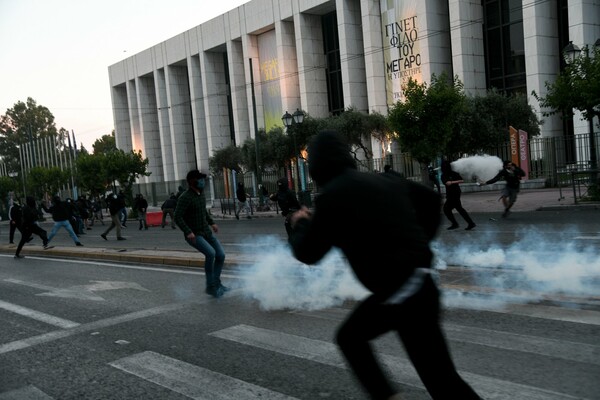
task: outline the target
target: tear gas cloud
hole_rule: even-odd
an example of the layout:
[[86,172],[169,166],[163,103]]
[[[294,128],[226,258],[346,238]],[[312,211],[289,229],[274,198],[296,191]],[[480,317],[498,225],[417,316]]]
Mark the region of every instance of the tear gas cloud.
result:
[[[435,255],[435,267],[442,270],[450,266],[462,266],[473,270],[474,285],[490,289],[489,295],[484,295],[443,287],[443,301],[446,306],[475,309],[499,309],[509,304],[533,302],[563,296],[597,297],[600,281],[600,252],[593,246],[583,248],[571,240],[579,234],[574,229],[560,234],[544,234],[534,229],[518,232],[519,241],[504,247],[497,245],[494,234],[478,235],[476,241],[452,245],[436,242],[432,245]],[[247,247],[254,248],[256,263],[250,267],[242,266],[243,296],[257,302],[260,308],[266,310],[314,310],[340,306],[346,300],[359,300],[370,294],[357,280],[339,251],[331,251],[317,266],[307,266],[295,260],[288,245],[279,238],[270,237],[254,240],[254,244]]]
[[452,169],[457,172],[466,180],[476,178],[482,181],[486,181],[492,179],[503,167],[503,163],[501,159],[495,156],[485,155],[473,156],[459,159],[451,163]]

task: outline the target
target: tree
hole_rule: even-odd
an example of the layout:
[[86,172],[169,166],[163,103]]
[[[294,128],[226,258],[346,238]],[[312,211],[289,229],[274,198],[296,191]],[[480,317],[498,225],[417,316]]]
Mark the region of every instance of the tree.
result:
[[453,155],[465,153],[470,154],[475,154],[485,149],[494,147],[504,143],[508,140],[508,130],[510,126],[527,131],[530,136],[537,136],[540,132],[539,126],[540,122],[532,107],[528,103],[526,97],[522,95],[509,95],[501,93],[495,89],[491,89],[483,96],[470,96],[466,98],[465,107],[462,114],[457,117],[460,125],[459,136],[450,141],[446,155]]
[[460,126],[458,117],[464,112],[466,96],[463,91],[463,85],[457,78],[451,81],[445,73],[438,77],[433,74],[430,85],[423,83],[419,84],[411,78],[403,88],[406,101],[393,104],[388,116],[389,127],[394,130],[403,149],[410,152],[413,157],[425,166],[440,155],[449,153],[449,144],[460,135]]
[[590,159],[592,168],[597,167],[595,157],[595,142],[593,134],[593,118],[600,115],[600,48],[594,47],[591,57],[587,46],[579,56],[569,63],[554,82],[545,82],[547,92],[545,96],[540,98],[534,90],[531,94],[539,101],[543,115],[547,116],[559,113],[569,116],[573,116],[573,109],[582,112],[582,117],[588,121],[590,129]]
[[71,176],[69,171],[64,171],[57,167],[46,168],[44,167],[34,167],[29,170],[27,179],[27,183],[31,190],[39,195],[42,195],[47,193],[53,195],[58,194],[62,187],[67,185]]
[[100,138],[95,141],[92,146],[94,154],[98,154],[105,153],[117,150],[115,136],[115,131],[113,130],[111,135],[104,135]]
[[54,117],[48,108],[37,104],[34,99],[28,98],[25,103],[20,101],[15,104],[12,108],[7,110],[5,115],[0,116],[0,152],[11,171],[19,171],[19,151],[17,146],[39,138],[52,137],[58,136],[58,132],[55,125]]
[[118,182],[120,186],[126,193],[130,194],[132,186],[139,177],[144,176],[148,176],[152,173],[146,171],[149,162],[148,158],[142,158],[142,152],[133,150],[127,153],[121,149],[105,154],[105,160],[102,171],[105,173],[106,180],[110,182]]
[[216,174],[222,172],[223,168],[234,170],[238,172],[242,172],[242,157],[241,150],[239,147],[232,145],[219,149],[215,151],[213,156],[209,160],[209,166],[211,173]]
[[101,152],[98,153],[94,152],[94,154],[82,154],[78,156],[76,166],[77,164],[77,181],[82,190],[89,192],[94,196],[99,195],[104,193],[107,187],[109,187],[112,183],[104,169],[107,162],[105,153]]

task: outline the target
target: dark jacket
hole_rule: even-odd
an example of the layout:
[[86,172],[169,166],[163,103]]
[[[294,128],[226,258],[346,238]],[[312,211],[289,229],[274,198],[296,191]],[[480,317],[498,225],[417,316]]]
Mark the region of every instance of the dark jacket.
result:
[[39,214],[36,208],[35,200],[31,197],[27,197],[26,203],[22,208],[22,228],[26,230],[31,228],[39,218]]
[[121,202],[114,195],[107,198],[107,201],[110,215],[113,216],[120,212],[120,211],[123,207]]
[[461,181],[463,180],[462,176],[458,173],[454,171],[450,170],[451,171],[446,171],[442,172],[441,180],[444,185],[446,189],[446,197],[448,198],[455,199],[460,198],[461,192],[460,184],[452,184],[446,187],[446,182],[451,181]]
[[214,222],[206,207],[206,200],[203,192],[198,193],[190,188],[179,197],[174,214],[175,223],[183,232],[185,237],[192,232],[197,236],[199,235],[209,239],[212,235],[212,231],[210,227]]
[[247,198],[246,193],[245,187],[242,185],[238,185],[236,192],[236,196],[239,202],[245,202]]
[[177,197],[174,195],[173,195],[163,203],[161,207],[161,210],[170,209],[175,209],[177,204]]
[[277,201],[278,205],[281,210],[282,216],[287,216],[291,212],[296,211],[300,209],[300,205],[293,191],[288,188],[286,178],[282,178],[277,181],[278,191],[270,196],[270,200]]
[[520,168],[515,166],[514,172],[505,168],[499,171],[499,173],[493,178],[487,181],[486,180],[486,184],[491,184],[497,182],[498,180],[505,179],[507,188],[515,189],[519,189],[520,183],[521,178],[525,176],[525,172]]
[[71,206],[67,203],[62,201],[59,197],[54,197],[52,206],[48,208],[42,203],[42,209],[46,212],[52,214],[52,219],[57,222],[70,220],[72,214],[71,210],[72,210]]
[[[357,277],[364,286],[375,294],[389,295],[399,288],[412,273],[414,269],[431,267],[432,253],[429,246],[429,239],[422,226],[418,223],[416,213],[409,195],[410,187],[405,179],[389,174],[359,173],[348,147],[341,138],[332,132],[322,132],[314,138],[309,147],[309,172],[321,190],[316,200],[312,220],[299,220],[289,240],[297,260],[310,264],[316,263],[333,247],[341,248]],[[365,204],[369,204],[369,210],[365,210]]]
[[146,211],[148,207],[148,203],[146,199],[142,197],[137,197],[134,201],[133,209],[136,210],[140,210],[138,211],[144,212]]

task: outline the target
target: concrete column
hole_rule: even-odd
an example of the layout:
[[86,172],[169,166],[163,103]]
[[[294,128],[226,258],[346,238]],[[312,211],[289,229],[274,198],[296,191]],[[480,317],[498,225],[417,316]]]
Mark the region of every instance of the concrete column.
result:
[[[544,83],[554,81],[560,72],[560,50],[558,46],[558,26],[556,1],[540,2],[533,0],[523,0],[523,21],[527,88],[528,92],[534,91],[543,98],[547,93]],[[561,136],[563,128],[560,116],[543,117],[537,100],[532,96],[528,99],[533,106],[540,120],[544,119],[544,123],[541,127],[541,137]]]
[[213,52],[200,52],[200,67],[202,70],[202,84],[204,89],[206,124],[208,135],[207,140],[210,157],[214,151],[231,145],[229,121],[226,92],[227,94],[227,89],[224,72],[223,57],[223,53]]
[[209,153],[207,135],[207,131],[205,108],[205,96],[202,78],[202,73],[200,65],[200,59],[198,55],[188,57],[190,90],[191,100],[191,108],[193,125],[194,151],[198,169],[205,172],[209,170]]
[[280,89],[282,105],[281,116],[287,111],[293,114],[294,110],[303,108],[300,101],[300,91],[299,84],[298,63],[296,49],[296,45],[293,22],[285,21],[279,21],[275,23],[276,31],[276,36],[278,55],[278,61],[280,81]]
[[368,99],[367,90],[363,39],[362,28],[361,4],[360,0],[336,0],[337,18],[341,65],[343,80],[343,86],[344,104],[346,108],[352,107],[357,111],[368,112]]
[[151,174],[150,176],[141,178],[142,181],[147,183],[152,182],[159,182],[163,181],[162,159],[160,143],[160,136],[155,87],[153,76],[144,76],[136,79],[141,131],[141,148],[143,157],[147,157],[149,161],[148,170]]
[[170,121],[165,71],[162,67],[154,72],[155,91],[157,95],[157,112],[159,128],[159,133],[161,156],[163,163],[162,167],[164,179],[166,181],[171,181],[175,180],[174,164],[173,151],[172,153],[171,125]]
[[438,76],[445,72],[451,77],[453,76],[451,47],[450,38],[450,29],[448,17],[449,12],[447,1],[432,0],[423,0],[417,4],[418,19],[417,24],[420,43],[420,49],[423,61],[422,68],[422,76],[424,81],[430,82],[432,74]]
[[452,63],[454,74],[457,75],[464,85],[465,91],[474,95],[484,95],[486,92],[486,83],[484,50],[483,27],[483,8],[480,0],[449,0],[450,29],[452,52]]
[[[257,40],[256,36],[252,35],[245,35],[242,39],[242,46],[244,57],[244,64],[245,78],[248,83],[248,88],[246,92],[247,98],[249,121],[249,126],[252,138],[255,138],[255,124],[254,119],[251,82],[254,81],[255,102],[256,112],[256,125],[259,129],[265,126],[263,109],[262,90],[261,79],[259,65],[259,60]],[[253,67],[252,66],[253,77],[251,77],[249,62],[251,58]]]
[[127,149],[122,149],[127,152],[131,150],[139,150],[141,145],[141,131],[139,118],[139,114],[137,92],[137,88],[135,83],[135,79],[126,81],[128,100],[128,104],[129,116],[131,135],[131,146]]
[[112,87],[111,96],[112,94],[113,112],[116,133],[115,136],[117,148],[128,152],[132,147],[131,136],[131,129],[130,118],[128,110],[127,92],[126,83],[118,86]]
[[238,146],[242,145],[247,139],[251,137],[251,132],[247,91],[248,83],[245,76],[245,65],[242,42],[238,40],[234,41],[229,40],[227,43],[227,51],[229,63],[229,70],[230,88],[233,116],[233,121],[235,129],[235,141]]
[[196,167],[196,163],[194,149],[193,130],[191,116],[191,103],[188,77],[187,66],[180,66],[170,65],[166,67],[166,79],[167,93],[169,108],[169,115],[171,126],[171,134],[172,154],[171,156],[174,160],[174,166],[175,180],[185,179],[187,172],[191,169]]
[[313,117],[320,118],[329,116],[328,107],[326,74],[325,73],[327,64],[323,50],[323,44],[321,20],[320,16],[298,13],[294,12],[294,23],[299,75],[299,82],[301,103],[306,112]]

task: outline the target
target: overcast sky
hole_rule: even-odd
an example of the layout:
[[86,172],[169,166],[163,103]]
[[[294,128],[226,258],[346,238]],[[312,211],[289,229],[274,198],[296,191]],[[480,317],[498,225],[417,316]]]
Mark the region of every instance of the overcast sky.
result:
[[0,115],[3,115],[19,101],[25,102],[30,96],[40,105],[47,107],[54,115],[57,129],[64,128],[75,133],[77,141],[91,151],[93,142],[114,129],[108,74],[108,66],[168,39],[245,3],[250,0],[103,0],[99,1],[83,0],[0,0]]

